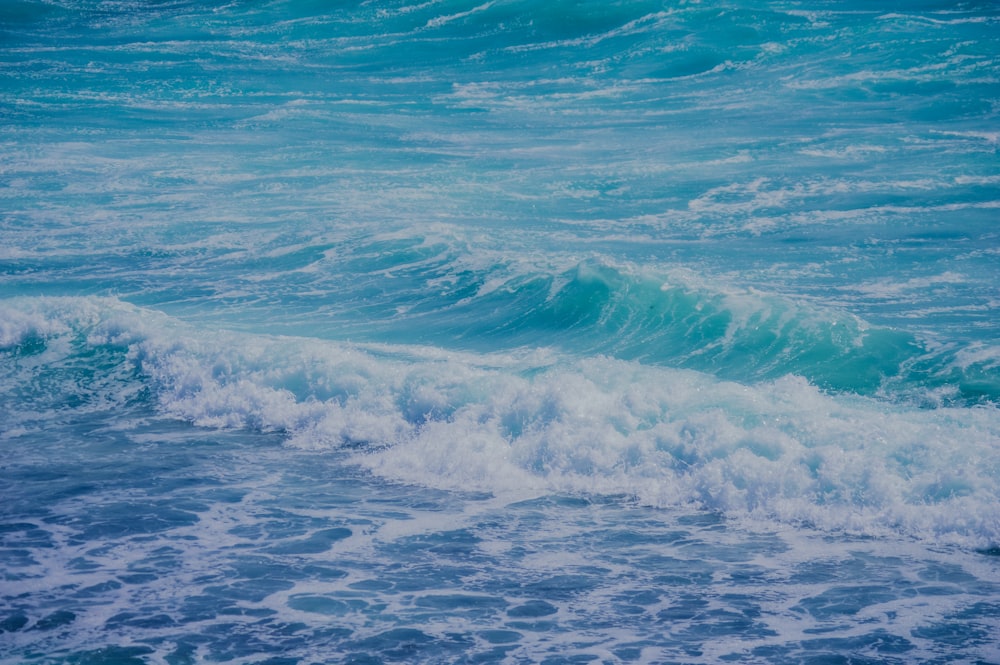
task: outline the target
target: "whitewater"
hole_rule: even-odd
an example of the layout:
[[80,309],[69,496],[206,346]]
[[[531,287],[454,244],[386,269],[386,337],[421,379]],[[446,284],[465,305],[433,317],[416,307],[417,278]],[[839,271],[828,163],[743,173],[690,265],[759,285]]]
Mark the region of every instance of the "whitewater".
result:
[[793,0],[306,2],[287,0],[10,0],[0,5],[0,663],[104,663],[1000,663],[1000,41],[1000,9],[991,2]]

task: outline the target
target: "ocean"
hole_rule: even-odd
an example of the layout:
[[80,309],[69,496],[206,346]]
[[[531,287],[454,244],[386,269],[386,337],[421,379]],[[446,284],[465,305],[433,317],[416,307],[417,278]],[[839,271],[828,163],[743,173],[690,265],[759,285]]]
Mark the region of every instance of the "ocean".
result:
[[1000,4],[976,0],[3,0],[0,4],[0,663],[305,665],[316,663],[756,663],[761,664],[1000,663]]

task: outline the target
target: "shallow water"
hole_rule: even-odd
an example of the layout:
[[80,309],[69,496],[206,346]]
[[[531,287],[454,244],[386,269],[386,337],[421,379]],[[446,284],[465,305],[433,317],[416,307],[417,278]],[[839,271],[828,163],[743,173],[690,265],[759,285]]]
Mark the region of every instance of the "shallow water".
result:
[[345,453],[289,451],[280,436],[184,427],[138,408],[124,426],[119,414],[91,415],[54,428],[62,442],[36,435],[23,442],[31,448],[5,467],[4,493],[28,497],[4,509],[18,519],[3,526],[5,585],[5,636],[9,662],[260,662],[273,655],[291,662],[817,662],[846,655],[861,662],[953,662],[995,658],[999,559],[994,555],[900,538],[843,536],[805,527],[735,521],[718,513],[688,508],[654,509],[625,496],[544,495],[522,499],[390,482],[347,464]]

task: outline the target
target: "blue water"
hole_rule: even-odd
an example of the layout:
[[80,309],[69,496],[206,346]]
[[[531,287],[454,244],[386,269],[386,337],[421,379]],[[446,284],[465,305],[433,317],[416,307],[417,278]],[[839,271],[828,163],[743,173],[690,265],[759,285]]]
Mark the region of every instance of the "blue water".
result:
[[814,0],[320,2],[296,0],[3,0],[0,4],[0,663],[116,663],[1000,663],[1000,8],[993,2]]

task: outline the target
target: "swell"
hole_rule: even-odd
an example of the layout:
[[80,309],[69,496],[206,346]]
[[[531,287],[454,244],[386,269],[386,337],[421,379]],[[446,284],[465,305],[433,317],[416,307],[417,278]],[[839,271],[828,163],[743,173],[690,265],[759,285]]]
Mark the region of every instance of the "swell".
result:
[[[970,404],[1000,401],[997,349],[982,346],[979,356],[954,345],[932,349],[914,333],[870,324],[847,312],[748,288],[707,283],[696,275],[683,272],[664,275],[627,270],[597,262],[583,262],[558,278],[545,298],[537,301],[512,325],[523,326],[531,335],[552,330],[557,338],[570,337],[572,346],[651,364],[687,368],[742,382],[771,380],[787,375],[802,376],[821,388],[841,392]],[[494,303],[482,303],[488,311],[500,310]]]
[[[828,391],[883,397],[928,405],[1000,403],[1000,350],[986,342],[970,343],[930,339],[911,331],[870,323],[840,308],[708,278],[687,269],[645,266],[596,258],[582,260],[552,252],[548,257],[522,255],[511,261],[501,250],[472,249],[444,240],[397,238],[391,241],[363,242],[334,261],[316,262],[314,292],[337,288],[339,303],[312,303],[336,322],[332,328],[375,341],[426,344],[479,351],[548,347],[579,356],[602,355],[659,366],[697,370],[724,379],[752,383],[795,374]],[[305,327],[307,334],[325,335]]]
[[[405,233],[275,246],[242,253],[202,251],[197,262],[186,253],[158,258],[148,270],[143,256],[109,257],[100,262],[102,272],[79,276],[78,284],[92,285],[114,279],[140,302],[222,327],[319,338],[422,345],[479,352],[548,348],[576,357],[600,355],[662,367],[696,370],[721,379],[752,383],[797,375],[826,391],[872,396],[927,406],[1000,404],[1000,349],[986,336],[928,333],[870,322],[849,311],[843,297],[835,293],[830,305],[819,295],[787,295],[665,264],[645,266],[626,261],[556,252],[541,254],[495,240],[457,238],[445,229],[440,233]],[[24,292],[64,292],[65,270],[61,270]],[[163,278],[165,261],[184,268],[188,282],[213,286],[195,288]],[[933,326],[930,316],[948,318],[947,301],[940,298],[941,313],[924,316],[916,323]],[[31,264],[20,258],[10,263],[23,271]]]

